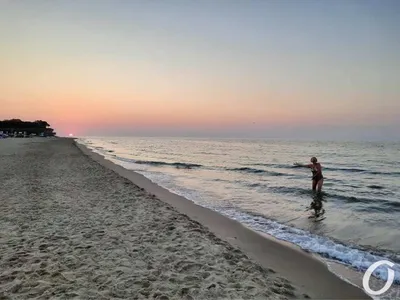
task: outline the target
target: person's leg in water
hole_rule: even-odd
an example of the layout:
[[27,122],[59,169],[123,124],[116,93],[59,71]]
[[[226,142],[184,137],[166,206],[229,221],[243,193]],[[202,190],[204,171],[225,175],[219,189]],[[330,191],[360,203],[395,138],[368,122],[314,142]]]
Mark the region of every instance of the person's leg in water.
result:
[[312,190],[315,191],[316,191],[317,184],[317,180],[313,179],[312,182]]
[[318,193],[319,192],[323,191],[322,190],[322,188],[324,180],[322,177],[317,183],[316,185]]
[[[317,213],[315,208],[316,206],[316,202],[314,198],[309,207],[310,210],[314,210],[314,215],[316,215],[316,213]],[[317,183],[317,182],[314,178],[312,181],[312,190],[315,191],[316,191]]]
[[321,176],[316,176],[316,178],[313,178],[312,183],[312,190],[318,193],[316,193],[312,203],[311,202],[310,209],[314,209],[314,213],[315,217],[317,217],[325,213],[325,211],[322,207],[322,194],[321,194],[323,182],[323,177]]

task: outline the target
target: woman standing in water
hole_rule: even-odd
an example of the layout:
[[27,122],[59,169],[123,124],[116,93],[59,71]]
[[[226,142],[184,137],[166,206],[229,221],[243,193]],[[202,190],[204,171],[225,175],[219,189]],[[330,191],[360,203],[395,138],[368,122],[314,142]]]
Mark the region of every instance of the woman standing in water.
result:
[[323,208],[322,202],[322,198],[319,198],[323,195],[320,192],[321,192],[324,179],[322,173],[322,167],[320,163],[319,164],[316,157],[312,157],[311,160],[311,164],[304,165],[296,163],[295,165],[297,166],[310,168],[312,172],[313,176],[312,177],[312,189],[313,191],[317,190],[318,192],[318,193],[314,198],[309,208],[314,210],[314,215],[310,217],[312,217],[317,218],[325,214],[325,210]]
[[316,157],[312,157],[311,160],[311,164],[304,165],[296,163],[295,165],[297,166],[306,167],[311,169],[313,175],[312,180],[312,188],[315,192],[316,189],[318,192],[321,192],[324,179],[322,173],[322,168],[321,164],[317,162],[317,158]]

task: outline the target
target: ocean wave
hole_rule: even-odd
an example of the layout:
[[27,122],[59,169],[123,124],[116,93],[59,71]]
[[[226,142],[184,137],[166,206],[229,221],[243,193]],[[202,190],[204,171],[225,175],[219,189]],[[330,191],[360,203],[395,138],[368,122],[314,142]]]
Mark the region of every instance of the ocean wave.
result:
[[134,163],[136,161],[133,159],[127,158],[119,156],[115,154],[114,154],[110,156],[112,157],[112,158],[116,160],[130,163]]
[[237,168],[225,168],[226,170],[231,171],[243,172],[257,174],[267,174],[271,176],[291,176],[291,174],[282,173],[278,172],[265,170],[261,169],[252,168],[248,167],[241,167]]
[[384,189],[384,187],[379,185],[368,185],[367,187],[371,189]]
[[179,168],[190,168],[188,169],[194,168],[198,168],[203,166],[199,164],[190,163],[178,162],[173,162],[155,161],[136,160],[132,161],[137,164],[143,164],[155,166],[173,166]]
[[213,152],[203,151],[198,151],[200,152],[195,152],[195,154],[200,154],[211,155],[224,156],[229,154],[227,153]]
[[386,213],[400,212],[400,203],[391,201],[387,201],[385,202],[381,202],[375,203],[377,202],[369,203],[371,204],[365,206],[355,207],[352,209],[359,211],[369,213],[371,212]]
[[262,166],[278,168],[288,169],[292,169],[298,167],[298,166],[290,164],[284,164],[268,163],[253,163],[252,166]]
[[346,202],[355,203],[359,203],[368,204],[375,203],[380,205],[384,205],[389,207],[398,208],[400,207],[400,202],[393,201],[385,199],[374,199],[361,197],[349,196],[338,194],[326,194],[333,197],[331,198],[336,198],[341,200],[345,200]]
[[[281,194],[285,194],[302,195],[307,195],[311,196],[315,194],[315,193],[313,190],[304,188],[300,188],[285,186],[271,186],[270,185],[269,190],[275,193]],[[330,195],[324,191],[319,194],[321,197],[328,196]]]
[[147,160],[138,160],[116,156],[114,156],[114,160],[115,159],[122,161],[133,163],[141,165],[162,166],[172,166],[178,168],[187,169],[198,168],[202,167],[202,165],[189,163],[179,162],[167,162],[163,161]]
[[384,172],[374,171],[371,171],[367,172],[368,174],[375,175],[382,175],[395,176],[397,176],[395,177],[400,176],[400,172]]
[[266,187],[266,186],[265,184],[257,183],[248,183],[250,184],[245,184],[246,186],[251,188],[262,187]]
[[203,166],[199,164],[180,162],[174,162],[156,161],[148,160],[150,161],[142,160],[137,160],[130,158],[121,157],[116,155],[112,155],[113,159],[125,162],[131,163],[144,165],[159,166],[173,166],[177,168],[184,168],[186,169],[199,168]]
[[101,146],[96,146],[98,147],[94,147],[93,149],[98,152],[102,154],[113,153],[114,151],[115,150],[107,149]]
[[347,168],[327,167],[323,167],[323,170],[332,171],[338,171],[348,173],[356,173],[374,175],[378,175],[395,176],[399,176],[400,174],[400,172],[386,172],[369,170],[365,169],[353,168]]
[[323,167],[323,170],[334,171],[340,171],[352,173],[368,173],[368,170],[357,168],[349,168],[331,167]]
[[[360,168],[353,168],[331,167],[327,167],[321,166],[323,167],[323,171],[338,171],[348,173],[358,173],[374,175],[379,175],[396,176],[400,176],[400,172],[389,172],[377,171]],[[286,164],[264,163],[253,163],[252,166],[264,166],[268,167],[284,169],[303,168],[301,165]]]

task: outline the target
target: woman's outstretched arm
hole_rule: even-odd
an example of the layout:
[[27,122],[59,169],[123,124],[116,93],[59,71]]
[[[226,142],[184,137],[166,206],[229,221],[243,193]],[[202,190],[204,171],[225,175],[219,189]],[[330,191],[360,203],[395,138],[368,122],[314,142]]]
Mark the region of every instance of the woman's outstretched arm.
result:
[[312,164],[308,164],[294,163],[295,166],[298,167],[311,168],[312,166]]

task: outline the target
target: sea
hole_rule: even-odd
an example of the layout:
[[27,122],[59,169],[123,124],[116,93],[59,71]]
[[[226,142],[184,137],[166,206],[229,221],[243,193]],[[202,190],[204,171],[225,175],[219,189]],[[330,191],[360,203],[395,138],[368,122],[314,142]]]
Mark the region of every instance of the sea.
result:
[[[297,141],[273,139],[216,139],[194,138],[118,137],[84,137],[77,141],[113,162],[143,175],[159,185],[200,205],[216,211],[253,229],[290,243],[326,259],[346,266],[362,273],[373,263],[385,259],[394,263],[394,284],[400,284],[400,142],[361,142]],[[309,164],[311,156],[316,156],[323,167],[324,183],[322,193],[318,194],[311,190],[311,169],[296,167],[294,163]],[[321,200],[325,211],[325,219],[317,223],[307,217],[311,214],[307,209],[316,196]],[[389,269],[384,265],[374,271],[373,276],[384,281],[388,280]]]

